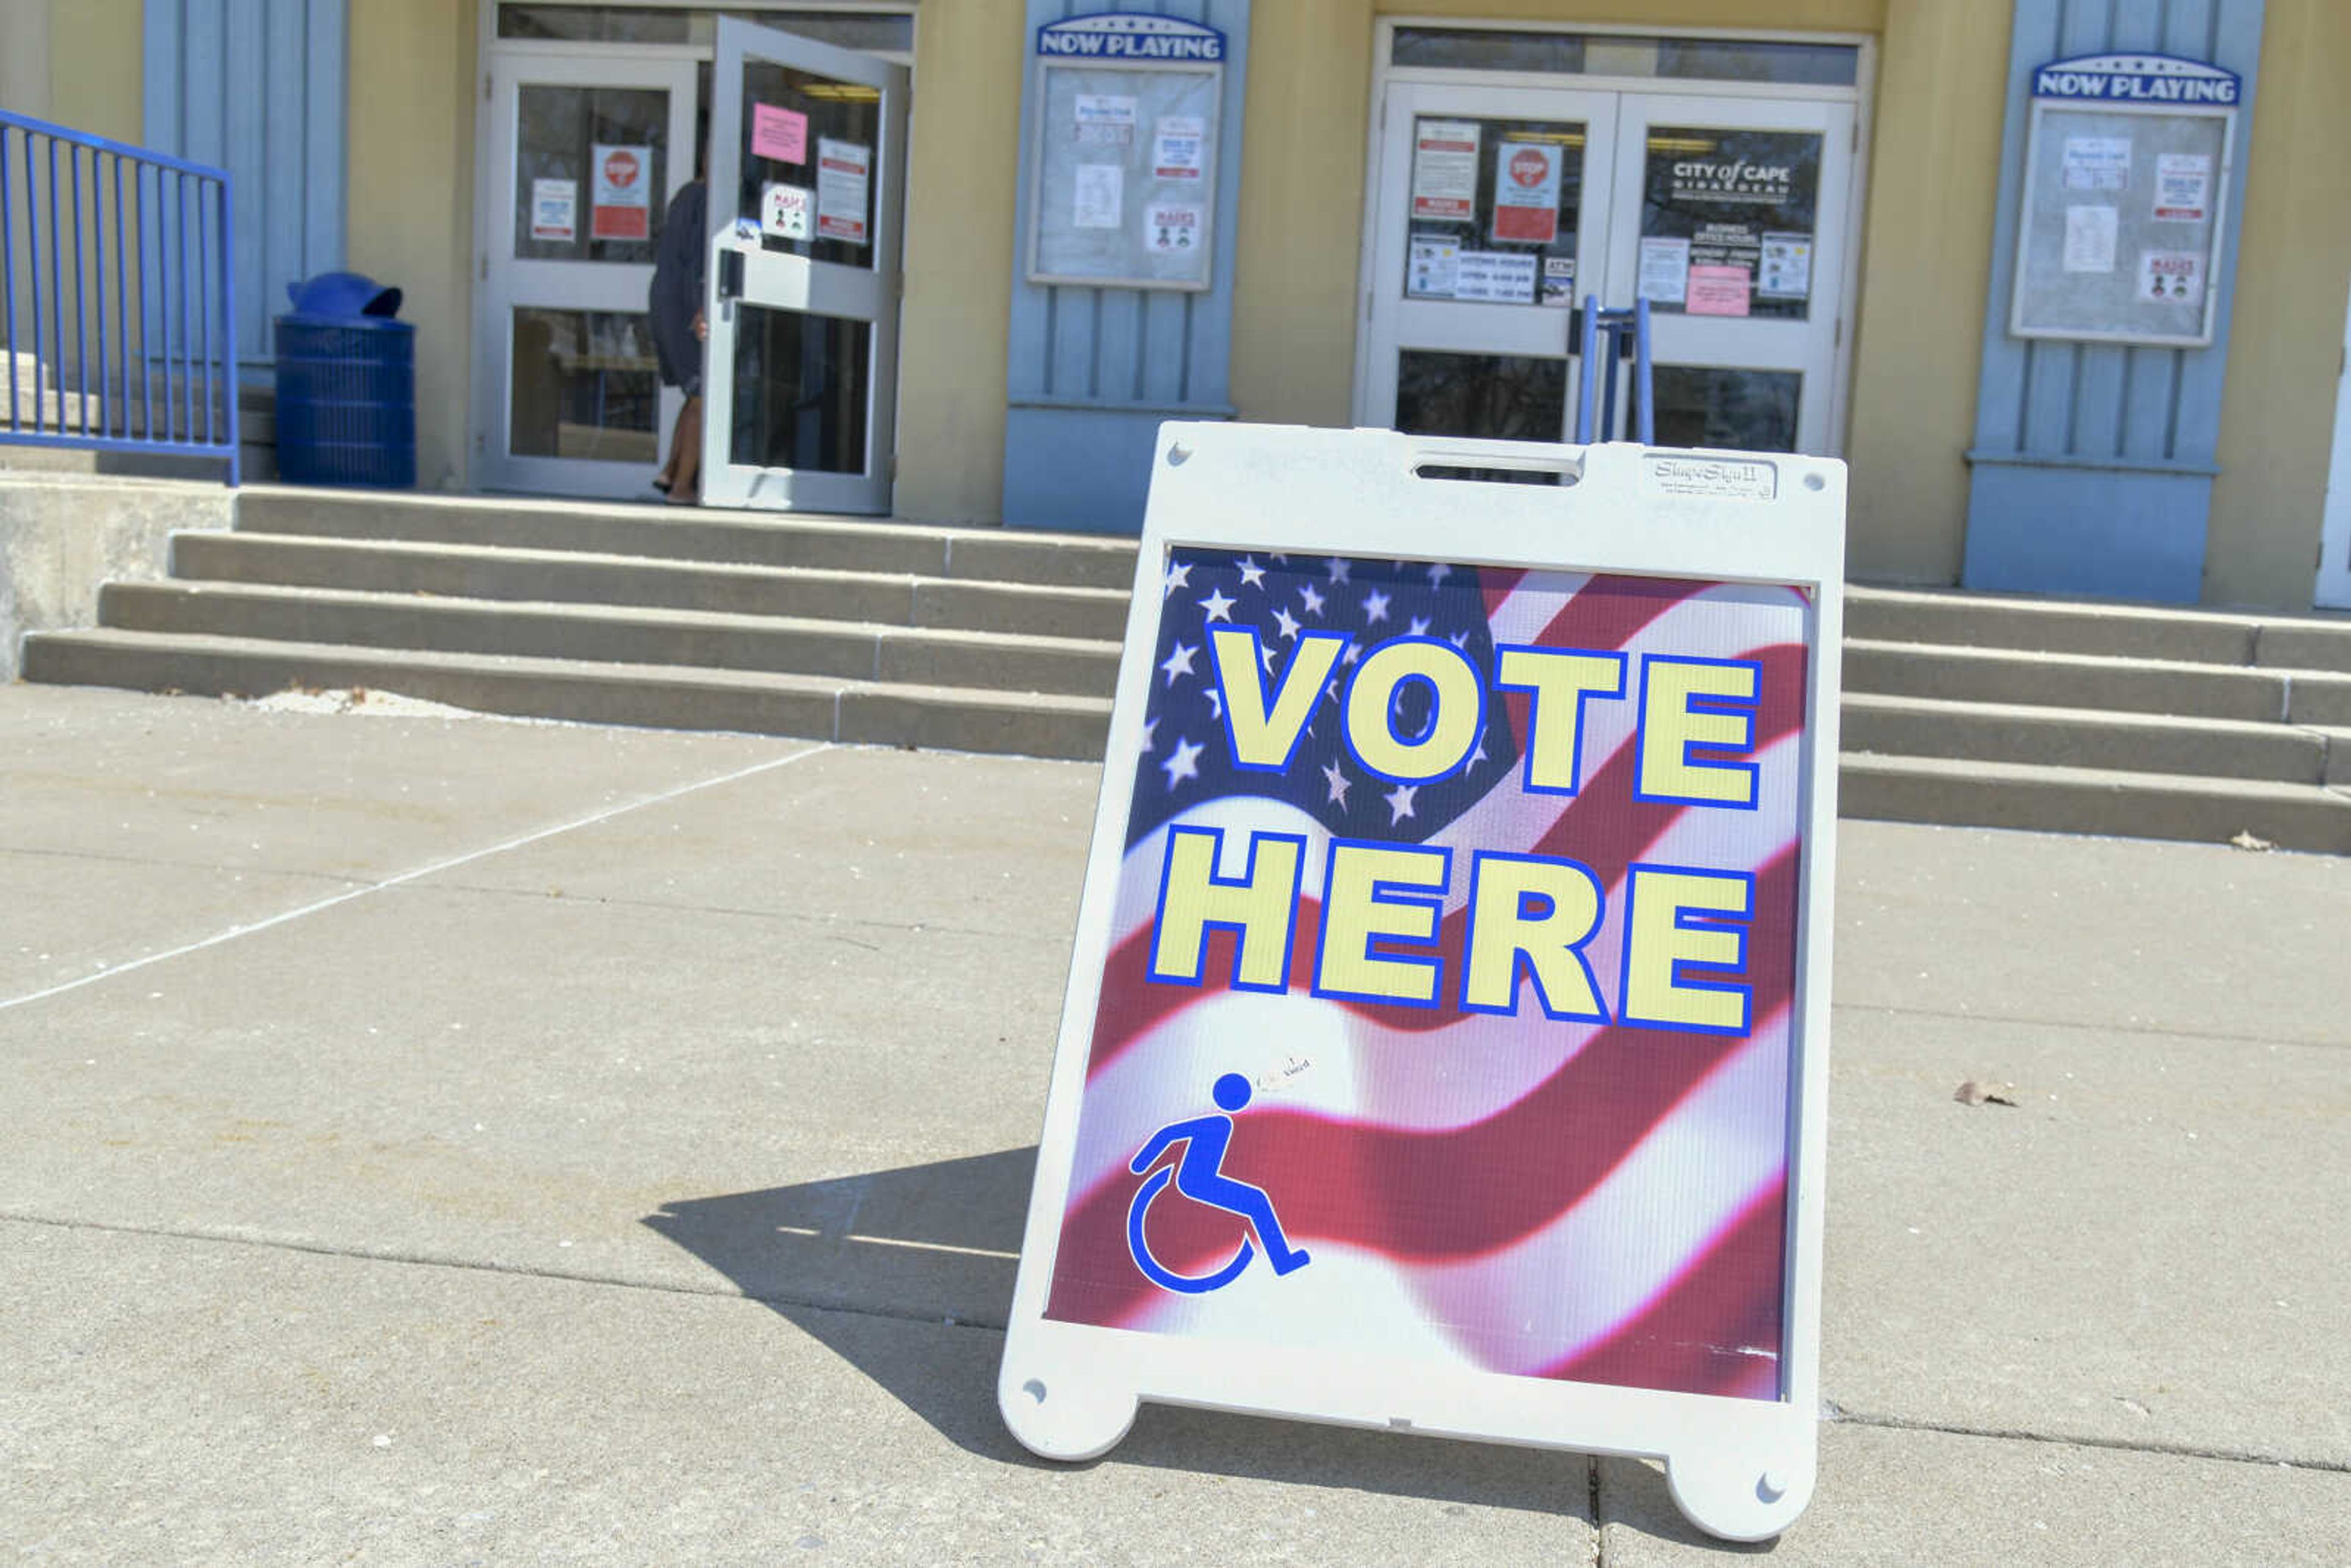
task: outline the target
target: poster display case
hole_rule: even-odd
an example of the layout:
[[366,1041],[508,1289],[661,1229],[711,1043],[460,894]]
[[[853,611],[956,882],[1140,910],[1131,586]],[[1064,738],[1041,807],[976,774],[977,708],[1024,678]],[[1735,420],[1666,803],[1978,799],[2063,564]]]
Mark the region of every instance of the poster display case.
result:
[[2213,66],[2164,56],[2114,54],[2056,61],[2035,71],[2010,329],[2015,336],[2179,347],[2204,347],[2212,341],[2221,235],[2230,193],[2241,78]]
[[1211,261],[1225,38],[1217,29],[1165,16],[1112,13],[1071,18],[1039,28],[1031,147],[1033,192],[1027,276],[1031,283],[1204,291],[1212,287]]

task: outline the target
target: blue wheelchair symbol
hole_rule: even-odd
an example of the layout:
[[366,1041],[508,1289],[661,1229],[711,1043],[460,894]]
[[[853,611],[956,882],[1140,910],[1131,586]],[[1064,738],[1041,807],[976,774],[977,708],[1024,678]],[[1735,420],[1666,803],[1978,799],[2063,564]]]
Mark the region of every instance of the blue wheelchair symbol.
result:
[[1164,1266],[1152,1253],[1144,1230],[1147,1208],[1172,1182],[1179,1194],[1201,1204],[1233,1214],[1247,1222],[1257,1245],[1261,1245],[1277,1275],[1285,1275],[1310,1263],[1309,1252],[1290,1248],[1269,1196],[1263,1190],[1223,1175],[1221,1167],[1234,1127],[1230,1114],[1248,1104],[1252,1092],[1246,1077],[1228,1072],[1216,1080],[1211,1095],[1222,1113],[1174,1123],[1157,1132],[1131,1160],[1130,1171],[1140,1174],[1169,1148],[1179,1143],[1186,1145],[1175,1166],[1159,1168],[1138,1189],[1127,1217],[1127,1241],[1135,1266],[1155,1283],[1175,1293],[1202,1294],[1222,1288],[1238,1278],[1256,1255],[1252,1239],[1245,1237],[1235,1255],[1223,1266],[1205,1275],[1184,1275]]

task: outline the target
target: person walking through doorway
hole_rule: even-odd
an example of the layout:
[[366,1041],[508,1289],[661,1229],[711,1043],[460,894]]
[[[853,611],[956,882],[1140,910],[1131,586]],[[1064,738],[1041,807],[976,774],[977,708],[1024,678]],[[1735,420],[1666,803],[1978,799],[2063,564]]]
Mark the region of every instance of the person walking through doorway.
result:
[[695,179],[680,190],[668,207],[657,249],[648,302],[654,347],[662,384],[679,387],[685,398],[673,429],[669,455],[652,484],[674,504],[698,504],[702,436],[704,349],[708,329],[704,308],[707,271],[707,209],[706,154],[698,157]]

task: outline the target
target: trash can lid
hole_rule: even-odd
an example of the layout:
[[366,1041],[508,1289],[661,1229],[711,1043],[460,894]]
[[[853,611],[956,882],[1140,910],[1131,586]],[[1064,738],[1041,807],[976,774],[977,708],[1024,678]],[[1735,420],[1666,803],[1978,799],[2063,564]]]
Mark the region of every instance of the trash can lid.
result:
[[287,292],[296,314],[319,319],[347,319],[362,316],[390,319],[396,316],[402,299],[402,291],[354,272],[334,271],[287,283]]

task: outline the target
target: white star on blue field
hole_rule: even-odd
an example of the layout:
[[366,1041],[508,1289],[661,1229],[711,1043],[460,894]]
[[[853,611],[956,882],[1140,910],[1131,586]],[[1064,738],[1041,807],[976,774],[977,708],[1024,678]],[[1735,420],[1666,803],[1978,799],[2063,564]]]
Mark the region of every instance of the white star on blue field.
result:
[[[1282,800],[1311,814],[1335,834],[1417,843],[1440,830],[1517,767],[1520,753],[1504,705],[1489,698],[1478,743],[1464,766],[1438,779],[1405,785],[1368,774],[1343,737],[1343,704],[1353,670],[1365,653],[1384,640],[1405,635],[1440,638],[1464,652],[1490,690],[1495,655],[1479,571],[1436,563],[1181,549],[1171,551],[1162,583],[1162,612],[1128,829],[1129,847],[1184,810],[1222,796],[1255,796]],[[1264,692],[1274,693],[1302,632],[1337,632],[1351,639],[1288,767],[1281,774],[1235,769],[1208,637],[1211,626],[1253,629],[1259,639]],[[1433,720],[1428,685],[1410,680],[1399,686],[1392,721],[1396,735],[1410,741],[1426,733]]]

